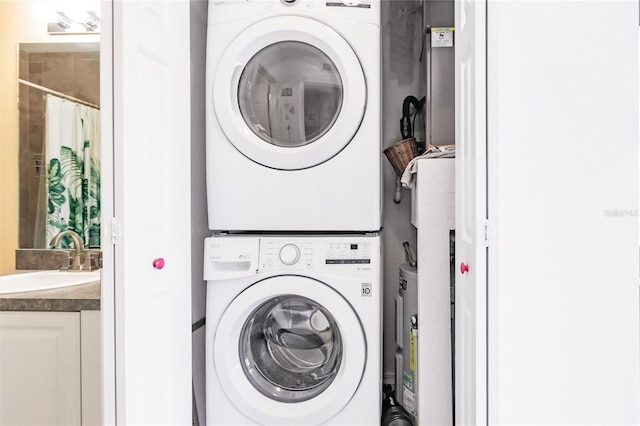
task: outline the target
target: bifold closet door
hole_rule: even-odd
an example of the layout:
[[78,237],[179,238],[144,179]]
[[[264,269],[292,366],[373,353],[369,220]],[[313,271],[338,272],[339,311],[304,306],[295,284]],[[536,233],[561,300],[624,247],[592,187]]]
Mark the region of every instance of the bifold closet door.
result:
[[486,314],[486,294],[487,284],[486,273],[487,251],[485,239],[486,212],[486,48],[487,2],[483,0],[473,1],[455,1],[455,21],[456,35],[455,58],[455,126],[456,130],[455,187],[455,335],[455,402],[455,423],[464,425],[483,424],[487,421]]
[[103,28],[102,38],[108,44],[102,49],[107,66],[102,68],[113,79],[104,84],[111,93],[103,95],[105,123],[106,145],[104,166],[106,175],[103,181],[104,213],[107,232],[103,238],[104,258],[103,283],[104,339],[105,423],[149,425],[168,424],[190,424],[192,420],[191,349],[191,315],[190,146],[190,110],[189,1],[124,1],[108,2],[108,26]]
[[488,191],[488,422],[494,424],[640,424],[638,236],[638,1],[487,1],[487,113]]

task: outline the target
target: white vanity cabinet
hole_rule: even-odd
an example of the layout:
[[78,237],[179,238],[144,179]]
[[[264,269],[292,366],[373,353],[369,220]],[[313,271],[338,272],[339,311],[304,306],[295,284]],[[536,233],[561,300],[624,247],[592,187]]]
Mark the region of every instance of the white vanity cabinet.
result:
[[100,311],[65,312],[3,311],[0,315],[0,425],[62,425],[99,424],[101,420],[100,399],[100,356],[99,335]]

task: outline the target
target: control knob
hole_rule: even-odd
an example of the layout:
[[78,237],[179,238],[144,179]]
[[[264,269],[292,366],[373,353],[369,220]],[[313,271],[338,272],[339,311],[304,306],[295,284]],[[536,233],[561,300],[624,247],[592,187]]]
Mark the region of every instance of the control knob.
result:
[[300,257],[300,249],[296,245],[292,244],[286,244],[280,249],[279,256],[283,264],[288,265],[293,265],[299,261]]

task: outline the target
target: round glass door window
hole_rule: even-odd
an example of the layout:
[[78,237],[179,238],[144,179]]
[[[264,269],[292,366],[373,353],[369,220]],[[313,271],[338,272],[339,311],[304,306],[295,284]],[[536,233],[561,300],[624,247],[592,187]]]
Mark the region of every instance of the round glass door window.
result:
[[246,376],[254,387],[264,395],[274,400],[282,402],[299,402],[311,399],[322,393],[331,383],[339,371],[343,355],[342,337],[334,319],[326,309],[310,299],[297,295],[282,295],[270,299],[259,306],[251,313],[242,328],[239,343],[239,352],[241,364]]
[[282,41],[268,46],[260,50],[249,60],[240,77],[238,88],[238,99],[240,112],[245,122],[252,131],[263,140],[278,147],[299,147],[312,143],[320,138],[332,127],[341,111],[343,100],[343,83],[335,65],[327,55],[317,48],[307,43],[296,41]]

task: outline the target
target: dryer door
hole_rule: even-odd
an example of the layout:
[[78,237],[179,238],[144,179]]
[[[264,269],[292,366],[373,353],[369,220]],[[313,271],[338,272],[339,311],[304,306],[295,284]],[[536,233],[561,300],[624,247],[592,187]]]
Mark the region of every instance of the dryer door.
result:
[[321,424],[340,412],[356,392],[362,377],[366,361],[366,345],[364,332],[358,317],[346,300],[328,285],[311,278],[287,275],[274,277],[257,282],[236,297],[223,314],[215,334],[213,348],[215,368],[220,382],[227,396],[237,409],[258,424],[288,425]]
[[267,167],[285,170],[295,170],[307,168],[323,163],[337,154],[351,141],[361,124],[366,106],[366,83],[362,67],[353,49],[336,31],[318,21],[298,16],[286,16],[263,20],[249,27],[233,40],[223,54],[215,74],[213,85],[213,100],[215,113],[221,127],[231,143],[248,158]]

